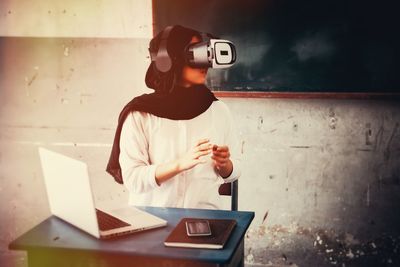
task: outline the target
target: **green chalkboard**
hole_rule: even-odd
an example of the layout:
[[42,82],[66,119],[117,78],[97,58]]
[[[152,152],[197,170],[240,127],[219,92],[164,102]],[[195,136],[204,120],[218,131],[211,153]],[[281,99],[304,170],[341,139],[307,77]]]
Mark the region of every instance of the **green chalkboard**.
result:
[[237,48],[238,60],[234,67],[227,70],[209,70],[207,83],[213,90],[234,91],[291,92],[323,92],[400,93],[400,15],[397,1],[315,0],[204,0],[198,1],[176,0],[153,0],[153,17],[155,34],[168,25],[178,24],[204,31],[233,41]]

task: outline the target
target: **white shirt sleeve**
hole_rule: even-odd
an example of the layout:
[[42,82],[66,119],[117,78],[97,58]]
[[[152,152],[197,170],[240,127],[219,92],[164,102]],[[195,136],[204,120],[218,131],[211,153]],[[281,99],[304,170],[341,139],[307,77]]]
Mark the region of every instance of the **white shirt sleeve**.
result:
[[147,192],[157,187],[155,176],[156,165],[151,165],[148,152],[148,139],[146,136],[146,121],[141,112],[134,111],[128,115],[123,124],[120,139],[120,152],[119,161],[121,168],[123,180],[124,184],[131,193],[142,193]]
[[224,104],[225,113],[227,125],[224,140],[225,138],[225,143],[229,148],[231,156],[230,158],[232,162],[233,166],[233,168],[232,172],[229,177],[224,178],[224,183],[228,183],[232,182],[236,180],[240,177],[241,173],[241,167],[240,146],[239,141],[237,137],[237,133],[232,116],[228,107]]

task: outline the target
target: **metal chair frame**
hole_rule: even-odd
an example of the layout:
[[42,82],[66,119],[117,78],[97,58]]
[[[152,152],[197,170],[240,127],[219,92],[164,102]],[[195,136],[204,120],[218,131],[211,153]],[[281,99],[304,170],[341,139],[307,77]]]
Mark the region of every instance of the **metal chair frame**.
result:
[[223,184],[219,187],[219,194],[222,195],[231,196],[231,210],[233,211],[237,211],[238,209],[238,180],[235,180],[235,181],[231,183],[227,183]]

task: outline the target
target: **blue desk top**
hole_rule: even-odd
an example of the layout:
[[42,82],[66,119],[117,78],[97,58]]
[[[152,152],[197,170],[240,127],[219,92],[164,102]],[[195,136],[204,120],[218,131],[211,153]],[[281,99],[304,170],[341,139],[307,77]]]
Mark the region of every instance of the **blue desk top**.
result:
[[[9,249],[18,250],[47,249],[68,249],[77,250],[85,252],[96,252],[116,254],[122,254],[134,256],[157,257],[205,261],[220,263],[225,263],[229,262],[254,217],[254,212],[214,210],[189,209],[146,207],[138,207],[144,210],[168,221],[168,225],[165,227],[132,234],[108,240],[99,240],[67,223],[54,216],[50,217],[14,241],[9,245]],[[165,239],[183,217],[189,217],[221,219],[235,219],[237,224],[230,238],[225,246],[222,250],[199,249],[187,248],[177,248],[165,247],[163,243]]]

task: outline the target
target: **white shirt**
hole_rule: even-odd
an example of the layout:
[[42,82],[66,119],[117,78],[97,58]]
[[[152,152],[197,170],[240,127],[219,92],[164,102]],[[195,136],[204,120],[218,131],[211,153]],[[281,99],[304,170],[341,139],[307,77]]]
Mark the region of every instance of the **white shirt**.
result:
[[[231,182],[237,179],[240,175],[238,144],[233,126],[233,121],[228,107],[221,101],[215,101],[205,112],[190,120],[173,120],[159,117],[145,112],[133,111],[127,117],[122,127],[120,142],[120,154],[119,158],[124,184],[129,192],[129,205],[168,207],[215,209],[222,209],[222,200],[218,193],[219,186],[225,182]],[[205,138],[209,139],[211,144],[229,146],[233,168],[232,175],[224,179],[215,171],[210,154],[205,157],[207,161],[177,175],[160,185],[156,184],[155,172],[157,165],[173,161],[177,159],[196,145],[197,141]]]

